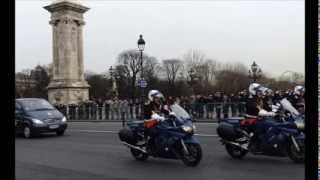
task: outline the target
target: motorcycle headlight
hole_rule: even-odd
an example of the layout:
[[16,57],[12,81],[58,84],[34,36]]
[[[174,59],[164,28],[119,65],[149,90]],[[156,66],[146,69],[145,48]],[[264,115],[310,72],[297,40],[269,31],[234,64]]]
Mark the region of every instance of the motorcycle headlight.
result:
[[61,122],[65,123],[67,121],[66,117],[63,117],[61,121]]
[[304,128],[305,124],[303,120],[298,120],[294,121],[294,122],[296,126],[299,130],[304,130]]
[[193,132],[193,128],[190,126],[186,126],[184,125],[180,128],[184,129],[182,130],[188,133],[192,133]]
[[32,122],[35,124],[40,125],[44,124],[43,121],[42,121],[38,119],[32,119]]

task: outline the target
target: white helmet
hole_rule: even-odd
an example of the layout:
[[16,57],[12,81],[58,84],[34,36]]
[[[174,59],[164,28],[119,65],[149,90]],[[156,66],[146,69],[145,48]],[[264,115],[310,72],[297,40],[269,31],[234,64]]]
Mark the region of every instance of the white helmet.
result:
[[250,83],[249,90],[250,95],[257,95],[257,93],[258,91],[263,92],[267,89],[263,87],[259,84],[257,83],[252,83],[251,85]]
[[262,87],[262,92],[264,95],[268,95],[269,93],[269,95],[273,93],[274,92],[270,89],[265,87]]
[[294,90],[294,94],[301,95],[302,92],[305,92],[305,88],[303,86],[299,85],[297,86],[295,86]]
[[150,90],[148,94],[148,97],[150,101],[153,101],[154,99],[154,97],[160,98],[160,99],[165,97],[163,95],[160,91],[156,90]]

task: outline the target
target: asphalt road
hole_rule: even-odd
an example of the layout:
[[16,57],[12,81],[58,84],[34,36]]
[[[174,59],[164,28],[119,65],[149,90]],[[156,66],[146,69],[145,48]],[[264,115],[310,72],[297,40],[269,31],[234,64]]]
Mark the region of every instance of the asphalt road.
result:
[[16,137],[16,163],[15,174],[17,180],[115,180],[139,180],[143,179],[158,180],[182,179],[203,180],[233,180],[237,179],[254,180],[304,180],[304,165],[300,164],[294,164],[289,158],[280,158],[261,156],[248,155],[242,160],[235,160],[230,158],[226,152],[223,146],[221,146],[215,130],[217,124],[209,123],[197,123],[197,137],[202,145],[203,153],[203,159],[197,167],[186,167],[180,160],[169,160],[150,158],[144,162],[137,162],[131,155],[128,148],[122,145],[119,140],[117,134],[117,130],[121,127],[121,123],[101,123],[71,122],[64,137],[58,137],[54,134],[46,134],[36,138],[30,139],[24,139],[21,137]]

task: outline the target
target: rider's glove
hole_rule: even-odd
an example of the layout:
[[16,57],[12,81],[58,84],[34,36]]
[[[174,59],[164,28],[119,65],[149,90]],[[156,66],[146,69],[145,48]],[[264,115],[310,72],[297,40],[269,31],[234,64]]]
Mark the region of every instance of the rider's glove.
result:
[[274,112],[267,112],[267,111],[263,109],[261,110],[260,110],[258,115],[261,116],[272,116],[272,117],[276,115],[276,113]]
[[152,119],[156,119],[158,121],[164,121],[165,119],[165,118],[155,113],[151,116]]

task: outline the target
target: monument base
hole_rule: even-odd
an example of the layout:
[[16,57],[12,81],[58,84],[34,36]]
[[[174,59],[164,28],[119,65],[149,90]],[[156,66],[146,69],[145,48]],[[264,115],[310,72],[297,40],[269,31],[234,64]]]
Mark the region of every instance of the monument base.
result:
[[62,104],[66,105],[71,104],[78,104],[87,100],[89,100],[89,85],[84,81],[69,83],[71,82],[66,82],[52,81],[48,87],[48,98],[50,103],[55,104]]

